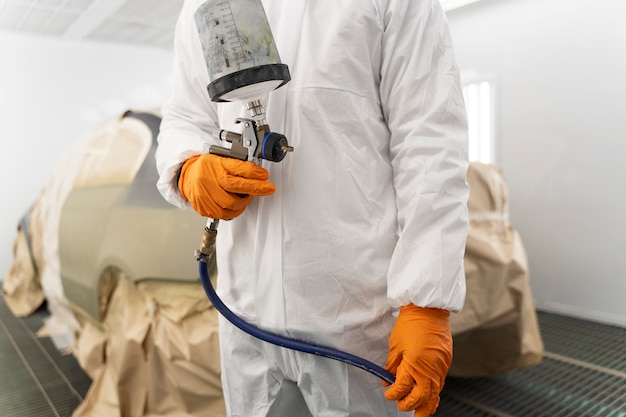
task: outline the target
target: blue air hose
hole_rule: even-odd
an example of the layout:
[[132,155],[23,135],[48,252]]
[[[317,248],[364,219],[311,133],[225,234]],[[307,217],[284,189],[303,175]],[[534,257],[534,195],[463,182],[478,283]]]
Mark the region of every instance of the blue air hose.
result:
[[340,350],[324,346],[303,342],[278,335],[258,328],[240,318],[227,307],[221,300],[216,293],[210,280],[208,269],[208,262],[205,260],[199,260],[199,271],[202,285],[207,296],[219,312],[234,325],[245,332],[259,339],[275,345],[340,361],[362,369],[376,376],[391,385],[395,380],[395,376],[387,371],[383,368],[367,360]]

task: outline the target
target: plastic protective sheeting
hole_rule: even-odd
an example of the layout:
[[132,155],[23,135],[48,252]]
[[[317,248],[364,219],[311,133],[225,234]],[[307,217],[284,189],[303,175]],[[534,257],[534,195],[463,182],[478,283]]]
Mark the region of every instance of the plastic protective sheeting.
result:
[[122,274],[118,273],[117,285],[112,294],[102,326],[84,317],[80,320],[82,325],[76,340],[74,354],[81,365],[94,381],[83,403],[74,413],[73,417],[125,416],[176,417],[225,416],[225,407],[222,395],[217,323],[217,312],[212,306],[199,283],[141,282],[135,285]]
[[151,134],[143,123],[133,119],[119,118],[107,124],[90,139],[89,147],[83,156],[81,165],[73,183],[73,188],[81,188],[115,184],[130,184],[135,177],[151,145]]
[[31,257],[31,252],[27,240],[27,231],[20,228],[14,240],[13,250],[14,256],[14,261],[7,275],[4,279],[2,283],[3,296],[9,308],[16,317],[24,317],[33,313],[43,302],[45,297],[39,281],[37,273]]
[[451,315],[451,326],[454,339],[454,356],[449,376],[474,377],[487,376],[539,362],[543,355],[543,346],[529,284],[527,256],[519,234],[510,226],[508,208],[508,192],[499,166],[473,163],[468,170],[470,226],[464,259],[467,285],[467,292],[464,309],[458,314]]
[[[30,249],[16,240],[14,263],[9,273],[3,282],[3,292],[14,315],[19,316],[27,315],[38,309],[45,297],[51,314],[40,334],[50,336],[60,350],[70,348],[73,342],[73,335],[78,325],[66,301],[60,273],[60,265],[58,252],[59,222],[64,202],[73,188],[99,185],[103,183],[129,183],[135,175],[141,164],[150,145],[150,135],[143,123],[133,120],[115,118],[105,124],[85,133],[71,146],[54,168],[28,217]],[[29,268],[27,264],[31,255],[37,268]],[[111,148],[111,143],[115,140],[124,145]]]
[[[27,216],[28,230],[19,229],[14,244],[14,262],[8,275],[3,281],[4,297],[16,316],[28,316],[47,299],[50,316],[37,335],[51,337],[60,350],[71,351],[93,381],[90,390],[83,403],[75,411],[73,416],[174,416],[178,417],[225,416],[225,409],[221,387],[217,324],[217,313],[206,296],[199,281],[194,283],[145,281],[133,285],[120,271],[108,270],[102,284],[100,311],[105,312],[101,323],[67,302],[60,275],[60,263],[58,254],[59,222],[62,209],[68,195],[73,189],[113,183],[126,185],[135,177],[150,145],[150,133],[142,122],[131,118],[116,118],[81,137],[68,151],[57,165],[32,210]],[[196,264],[190,253],[189,264]],[[211,274],[216,277],[214,262]],[[113,140],[118,140],[117,146],[112,146]]]
[[[58,222],[63,204],[73,185],[74,179],[79,168],[88,143],[87,134],[76,141],[55,166],[27,219],[30,247],[26,246],[19,255],[15,256],[13,265],[3,284],[3,291],[9,295],[7,303],[17,317],[21,312],[34,312],[41,304],[43,298],[39,299],[39,292],[46,298],[51,316],[47,321],[49,335],[72,335],[76,324],[65,302],[60,275],[60,267],[58,257]],[[14,276],[27,261],[26,256],[31,257],[36,267],[29,271],[29,275]],[[17,290],[15,284],[23,289],[30,288],[29,292]],[[12,306],[19,306],[20,311],[13,310]],[[64,348],[69,346],[58,346]]]

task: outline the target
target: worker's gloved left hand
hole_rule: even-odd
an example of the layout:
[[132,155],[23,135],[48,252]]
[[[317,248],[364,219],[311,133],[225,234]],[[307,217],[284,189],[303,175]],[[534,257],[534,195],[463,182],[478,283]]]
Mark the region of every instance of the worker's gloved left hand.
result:
[[[414,417],[426,417],[435,413],[439,403],[439,394],[443,387],[445,378],[452,360],[452,340],[449,322],[449,313],[446,309],[424,308],[410,304],[401,308],[395,325],[390,337],[390,349],[386,369],[397,377],[395,381],[384,394],[389,401],[397,401],[398,408],[402,411],[411,411],[415,410]],[[384,382],[385,386],[390,385]]]

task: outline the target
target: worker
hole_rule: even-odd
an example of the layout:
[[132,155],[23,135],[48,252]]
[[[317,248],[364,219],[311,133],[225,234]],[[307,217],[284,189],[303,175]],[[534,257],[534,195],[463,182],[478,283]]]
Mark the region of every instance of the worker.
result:
[[467,206],[467,124],[459,76],[445,16],[438,0],[262,0],[281,60],[290,69],[291,81],[268,94],[267,120],[273,131],[284,133],[295,150],[281,162],[262,161],[261,165],[207,153],[211,145],[225,146],[211,135],[215,128],[241,131],[234,119],[247,116],[242,102],[212,103],[206,89],[210,81],[193,14],[205,0],[186,0],[176,27],[173,96],[164,106],[157,158],[159,189],[166,200],[179,207],[191,207],[202,216],[221,219],[217,240],[218,294],[236,314],[263,329],[304,341],[337,348],[380,364],[397,377],[392,385],[386,384],[361,369],[326,358],[281,348],[254,338],[220,317],[219,328],[223,389],[229,417],[291,416],[427,416],[435,413],[453,353],[448,314],[461,310],[465,295],[463,260],[468,225]]

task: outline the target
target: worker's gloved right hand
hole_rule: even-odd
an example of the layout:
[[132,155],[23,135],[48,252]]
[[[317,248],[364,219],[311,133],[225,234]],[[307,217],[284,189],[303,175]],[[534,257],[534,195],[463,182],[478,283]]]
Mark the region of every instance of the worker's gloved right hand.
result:
[[203,216],[217,219],[230,220],[240,215],[255,196],[266,196],[274,193],[276,189],[275,185],[268,181],[269,177],[268,171],[252,162],[246,161],[209,154],[204,154],[189,158],[182,166],[178,186],[182,196],[187,199],[195,211]]

